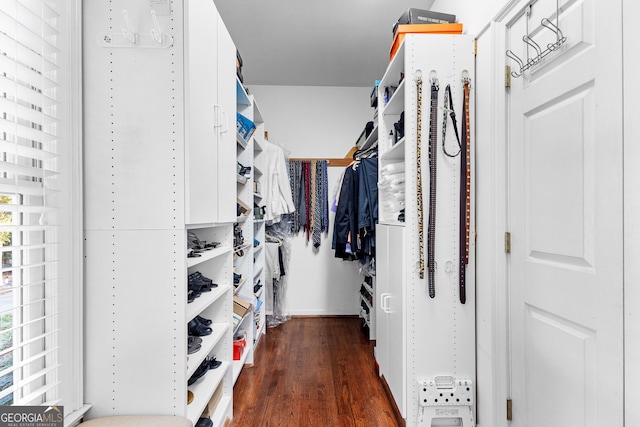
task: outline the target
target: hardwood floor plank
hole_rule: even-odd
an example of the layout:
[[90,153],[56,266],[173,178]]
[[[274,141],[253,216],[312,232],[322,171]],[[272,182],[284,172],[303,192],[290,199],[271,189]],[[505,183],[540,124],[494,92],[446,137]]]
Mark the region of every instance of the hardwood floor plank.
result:
[[284,426],[300,427],[315,426],[348,427],[399,427],[393,408],[376,373],[372,342],[366,339],[360,329],[361,320],[356,317],[294,317],[280,326],[270,329],[258,347],[253,366],[245,366],[234,388],[234,418],[227,427]]

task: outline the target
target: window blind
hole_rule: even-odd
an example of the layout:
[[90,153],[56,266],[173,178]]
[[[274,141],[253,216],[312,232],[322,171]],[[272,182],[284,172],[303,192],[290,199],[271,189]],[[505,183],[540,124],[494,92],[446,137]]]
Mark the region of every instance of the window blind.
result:
[[58,171],[59,129],[58,38],[58,2],[54,0],[0,0],[0,238],[2,245],[2,281],[0,285],[0,405],[50,405],[59,403],[59,384],[58,251],[59,220],[58,216],[59,192]]

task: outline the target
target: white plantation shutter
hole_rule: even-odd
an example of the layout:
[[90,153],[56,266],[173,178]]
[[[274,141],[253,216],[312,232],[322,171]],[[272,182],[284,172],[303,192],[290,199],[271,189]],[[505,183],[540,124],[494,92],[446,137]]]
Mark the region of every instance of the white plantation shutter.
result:
[[0,0],[0,235],[2,242],[2,281],[0,285],[0,405],[29,405],[60,404],[60,334],[58,308],[59,282],[59,239],[61,218],[59,212],[61,183],[59,177],[60,124],[59,85],[59,18],[58,0]]

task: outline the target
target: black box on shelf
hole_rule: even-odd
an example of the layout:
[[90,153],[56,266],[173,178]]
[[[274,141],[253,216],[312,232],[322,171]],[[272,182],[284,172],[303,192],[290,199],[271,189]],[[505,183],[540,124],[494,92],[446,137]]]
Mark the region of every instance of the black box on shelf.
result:
[[413,8],[410,8],[402,14],[393,28],[393,34],[395,35],[398,25],[407,24],[435,24],[452,23],[456,22],[456,17],[455,15]]

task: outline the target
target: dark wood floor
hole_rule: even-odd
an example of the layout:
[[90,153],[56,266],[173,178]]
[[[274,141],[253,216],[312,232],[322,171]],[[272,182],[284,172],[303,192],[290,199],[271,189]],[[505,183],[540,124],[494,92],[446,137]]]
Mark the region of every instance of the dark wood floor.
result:
[[234,388],[234,418],[228,427],[273,427],[277,426],[298,427],[325,426],[329,427],[398,427],[392,406],[376,373],[373,355],[373,346],[360,329],[361,320],[355,317],[295,317],[281,325],[268,330],[258,348],[254,366],[245,366]]

